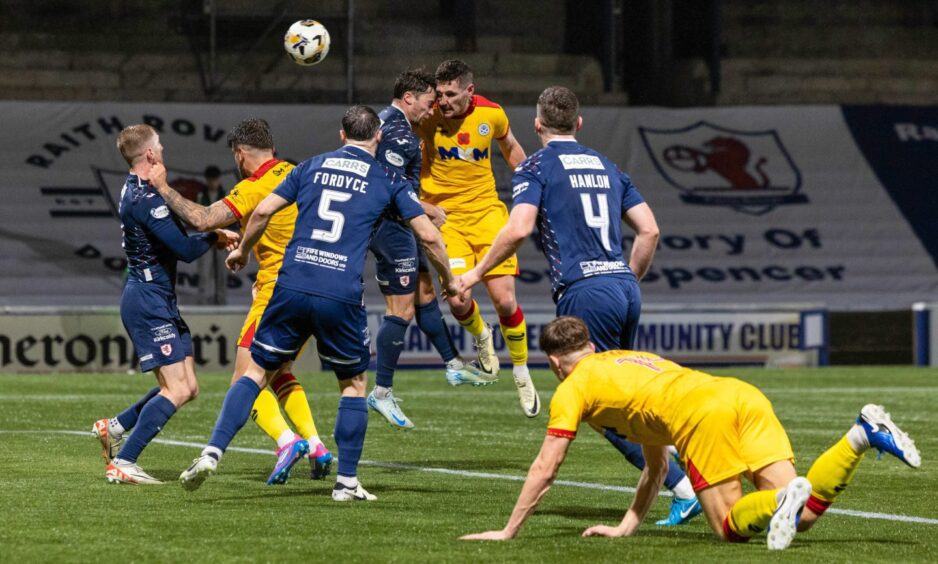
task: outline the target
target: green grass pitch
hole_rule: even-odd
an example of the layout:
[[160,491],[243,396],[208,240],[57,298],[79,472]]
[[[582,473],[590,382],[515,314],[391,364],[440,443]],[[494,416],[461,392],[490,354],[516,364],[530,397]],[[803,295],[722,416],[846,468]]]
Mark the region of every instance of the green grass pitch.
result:
[[[107,486],[101,456],[88,431],[95,419],[116,414],[154,383],[150,375],[0,375],[0,561],[12,563],[76,561],[194,562],[493,562],[716,561],[881,562],[938,561],[938,370],[896,367],[812,369],[714,369],[715,374],[738,376],[759,386],[772,401],[796,448],[798,472],[805,473],[813,459],[842,435],[865,402],[881,402],[921,448],[924,466],[914,471],[890,457],[867,456],[849,488],[833,506],[839,510],[916,517],[926,522],[874,519],[840,513],[830,513],[782,554],[768,554],[762,536],[743,546],[716,542],[702,518],[672,530],[652,525],[666,513],[670,499],[661,496],[636,536],[622,539],[580,538],[579,533],[591,524],[619,522],[632,493],[555,484],[516,540],[499,544],[457,541],[462,534],[503,527],[522,482],[496,477],[468,477],[467,472],[522,478],[541,445],[547,421],[547,406],[556,382],[550,373],[538,370],[534,376],[546,409],[532,421],[522,416],[510,377],[488,388],[449,388],[439,372],[399,372],[394,390],[406,401],[401,406],[418,426],[411,432],[397,432],[372,412],[360,474],[363,484],[380,499],[373,503],[337,504],[328,496],[333,480],[311,482],[305,462],[299,464],[287,486],[268,487],[263,483],[274,461],[272,454],[229,450],[217,474],[195,493],[186,493],[174,480],[200,450],[196,447],[154,442],[141,456],[142,467],[169,483],[156,487]],[[572,447],[558,479],[614,486],[634,486],[639,474],[596,434],[584,428]],[[208,438],[228,384],[228,375],[201,374],[202,395],[171,420],[158,439],[202,443]],[[332,374],[299,375],[312,400],[318,426],[330,449],[338,393]],[[232,446],[273,452],[273,443],[249,421]]]

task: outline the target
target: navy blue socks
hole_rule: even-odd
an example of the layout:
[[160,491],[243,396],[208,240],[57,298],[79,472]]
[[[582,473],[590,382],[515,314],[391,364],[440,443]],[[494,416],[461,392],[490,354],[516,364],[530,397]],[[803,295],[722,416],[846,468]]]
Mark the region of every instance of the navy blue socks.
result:
[[134,430],[116,457],[125,461],[135,463],[143,450],[154,437],[161,431],[163,427],[176,411],[174,404],[164,396],[156,394],[142,407]]
[[394,374],[399,358],[404,347],[405,334],[409,323],[400,317],[385,315],[381,323],[376,336],[377,364],[375,381],[376,385],[388,388],[392,387]]
[[335,425],[334,435],[338,452],[338,464],[337,475],[342,476],[353,477],[357,476],[357,467],[362,452],[368,421],[368,412],[365,398],[342,396],[340,400]]
[[252,380],[246,376],[242,376],[239,380],[235,382],[227,392],[210,440],[209,445],[224,452],[236,434],[248,419],[252,407],[260,392],[259,386]]
[[427,304],[419,305],[416,309],[416,322],[421,331],[429,337],[432,344],[436,348],[444,362],[448,362],[456,358],[457,354],[456,350],[453,344],[451,335],[445,322],[437,300],[434,300]]

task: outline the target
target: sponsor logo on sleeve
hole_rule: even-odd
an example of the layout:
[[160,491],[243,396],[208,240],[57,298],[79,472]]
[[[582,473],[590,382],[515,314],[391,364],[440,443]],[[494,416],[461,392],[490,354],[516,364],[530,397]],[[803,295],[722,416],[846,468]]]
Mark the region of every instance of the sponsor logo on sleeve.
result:
[[386,161],[393,166],[398,167],[403,167],[405,163],[404,158],[399,154],[391,150],[387,150],[384,155]]
[[514,198],[516,197],[528,189],[529,185],[529,182],[522,182],[522,183],[515,185],[512,190],[512,197]]
[[158,219],[163,219],[169,216],[170,213],[168,208],[165,204],[157,207],[150,210],[150,214],[153,218]]

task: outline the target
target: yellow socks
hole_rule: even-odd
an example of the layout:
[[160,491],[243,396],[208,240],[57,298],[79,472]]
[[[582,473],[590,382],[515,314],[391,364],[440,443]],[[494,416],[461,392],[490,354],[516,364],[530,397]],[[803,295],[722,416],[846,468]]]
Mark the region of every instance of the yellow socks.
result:
[[252,407],[251,417],[262,431],[263,431],[275,441],[285,432],[290,430],[288,425],[282,415],[276,398],[268,388],[264,388],[260,392]]
[[292,423],[303,438],[318,437],[318,432],[315,425],[307,397],[303,388],[292,373],[286,373],[273,380],[270,386],[277,395],[277,399]]
[[812,483],[812,493],[807,502],[806,507],[818,515],[822,515],[838,495],[844,491],[851,480],[863,456],[863,452],[857,452],[845,435],[834,445],[818,457],[808,472],[807,479]]
[[481,316],[477,303],[474,299],[470,306],[469,311],[461,316],[453,315],[459,324],[475,337],[477,337],[482,334],[485,328],[485,323]]
[[521,308],[518,305],[516,310],[511,316],[499,318],[502,335],[504,336],[506,345],[508,349],[513,365],[518,366],[527,364],[528,356],[527,336],[525,319]]
[[733,505],[723,524],[724,533],[727,540],[731,542],[746,542],[754,535],[763,531],[767,528],[772,517],[778,505],[778,494],[782,489],[759,491],[748,494],[743,497]]

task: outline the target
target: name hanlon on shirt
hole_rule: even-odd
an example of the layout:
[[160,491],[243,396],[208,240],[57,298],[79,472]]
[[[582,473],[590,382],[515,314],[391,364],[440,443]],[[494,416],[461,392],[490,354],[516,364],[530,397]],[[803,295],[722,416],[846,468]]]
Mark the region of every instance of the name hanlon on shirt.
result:
[[568,177],[572,188],[600,188],[611,189],[609,175],[585,174],[569,174]]
[[313,182],[317,184],[324,184],[331,187],[346,189],[365,194],[369,182],[360,179],[341,174],[336,174],[320,171],[315,171],[313,178]]

